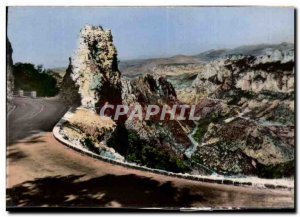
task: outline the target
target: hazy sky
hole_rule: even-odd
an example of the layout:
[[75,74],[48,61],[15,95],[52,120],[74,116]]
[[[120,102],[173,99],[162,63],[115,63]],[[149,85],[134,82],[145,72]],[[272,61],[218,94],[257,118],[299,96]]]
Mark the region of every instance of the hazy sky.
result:
[[86,24],[101,25],[106,29],[111,29],[118,52],[120,60],[142,58],[169,56],[180,54],[196,54],[210,49],[231,48],[243,45],[267,43],[294,42],[294,8],[248,7],[161,7],[139,8],[121,7],[117,8],[105,7],[10,7],[8,14],[8,36],[12,44],[14,62],[30,62],[36,64],[42,64],[47,67],[67,66],[69,56],[73,55],[77,46],[79,30]]

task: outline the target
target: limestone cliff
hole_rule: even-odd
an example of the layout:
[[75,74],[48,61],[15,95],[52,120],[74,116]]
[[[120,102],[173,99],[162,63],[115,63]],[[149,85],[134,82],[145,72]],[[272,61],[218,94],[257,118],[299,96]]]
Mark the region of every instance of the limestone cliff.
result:
[[243,111],[253,118],[275,121],[285,124],[293,125],[294,103],[294,50],[281,51],[275,50],[276,51],[259,56],[232,55],[223,59],[217,60],[207,64],[204,70],[199,73],[192,86],[193,94],[210,97],[211,98],[223,100],[230,104],[241,106]]
[[206,66],[198,75],[193,84],[195,88],[200,88],[199,91],[205,91],[209,95],[218,95],[217,91],[221,92],[228,89],[239,88],[242,90],[249,91],[256,93],[263,91],[281,92],[286,93],[294,91],[294,80],[292,79],[294,75],[294,67],[293,52],[285,53],[280,53],[278,50],[279,54],[275,55],[277,52],[274,54],[265,55],[256,57],[252,56],[234,55],[230,57],[212,62],[206,65]]

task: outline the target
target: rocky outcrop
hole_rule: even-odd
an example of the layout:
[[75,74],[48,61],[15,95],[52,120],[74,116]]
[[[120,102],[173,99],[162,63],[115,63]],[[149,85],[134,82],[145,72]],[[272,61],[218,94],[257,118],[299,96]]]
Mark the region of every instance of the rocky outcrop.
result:
[[[113,44],[113,40],[110,30],[106,31],[101,27],[85,26],[80,32],[78,49],[70,61],[70,64],[63,82],[61,94],[68,101],[75,102],[79,97],[81,102],[80,109],[86,109],[94,112],[98,114],[102,107],[107,104],[114,105],[138,106],[142,107],[143,115],[147,105],[152,104],[162,106],[166,105],[170,106],[178,102],[175,90],[172,84],[168,82],[165,78],[155,75],[145,75],[136,79],[128,79],[122,77],[118,68],[117,51]],[[121,116],[118,120],[110,120],[117,125],[109,134],[111,138],[105,137],[108,146],[112,147],[126,158],[127,160],[155,166],[161,168],[173,168],[174,171],[182,171],[185,166],[182,162],[184,151],[190,144],[189,140],[181,125],[186,125],[187,123],[180,124],[176,121],[172,122],[158,123],[157,121],[149,120],[129,119],[127,114]],[[66,126],[70,135],[81,135],[80,141],[86,141],[87,138],[82,138],[89,136],[88,143],[92,142],[95,145],[99,143],[103,144],[103,139],[100,135],[104,130],[100,126],[95,126],[90,122],[91,126],[78,127],[78,125]],[[159,159],[149,157],[155,153],[155,154],[163,156]],[[110,115],[114,115],[115,109],[112,110]],[[76,120],[78,112],[73,115]]]
[[59,95],[65,104],[73,106],[80,106],[81,104],[81,98],[78,92],[79,92],[79,88],[78,86],[72,78],[73,70],[72,60],[73,59],[69,58],[69,65],[66,71],[66,73],[62,81],[61,85],[61,89]]
[[[156,105],[160,107],[166,106],[170,107],[175,104],[179,104],[174,87],[165,78],[147,74],[136,79],[123,83],[127,83],[123,87],[123,104],[130,106],[140,106],[144,117],[145,115],[147,105]],[[190,141],[180,125],[177,121],[156,120],[156,117],[150,117],[150,120],[142,120],[134,119],[125,121],[126,128],[138,132],[141,138],[149,141],[151,140],[160,145],[166,145],[174,149],[178,154],[182,155],[186,147],[190,146]]]
[[7,85],[7,97],[8,103],[10,106],[12,102],[11,101],[13,93],[14,87],[13,67],[13,63],[12,56],[13,50],[10,42],[8,38],[6,40],[6,67]]
[[287,53],[282,53],[272,56],[272,55],[253,57],[255,56],[248,56],[236,55],[207,64],[205,69],[200,73],[198,75],[193,84],[194,88],[199,88],[199,91],[206,91],[208,95],[214,95],[217,97],[220,92],[235,88],[250,92],[259,93],[262,91],[266,91],[286,93],[294,91],[294,62],[292,53],[291,51]]
[[107,101],[113,104],[121,103],[121,85],[120,74],[117,63],[117,51],[113,44],[113,39],[110,30],[104,31],[102,27],[86,26],[80,31],[79,45],[73,61],[73,65],[74,67],[72,76],[79,88],[79,92],[81,96],[81,102],[84,107],[95,109],[99,108],[101,104]]
[[[130,93],[135,95],[138,102],[144,104],[152,104],[161,102],[160,104],[162,104],[162,102],[174,101],[176,100],[176,93],[174,88],[171,83],[166,80],[165,78],[157,76],[147,74],[145,75],[140,77],[136,79],[130,81],[131,88],[130,89]],[[124,96],[124,100],[126,101],[126,96]]]
[[[261,56],[254,56],[232,55],[223,59],[212,62],[206,65],[205,69],[199,74],[193,83],[192,88],[193,93],[212,98],[224,100],[228,103],[234,105],[238,105],[253,118],[275,121],[275,114],[279,116],[278,122],[293,125],[294,103],[294,58],[293,60],[294,50],[281,51],[276,50],[272,53],[268,53]],[[281,100],[280,104],[276,101]],[[267,110],[268,112],[262,113]]]

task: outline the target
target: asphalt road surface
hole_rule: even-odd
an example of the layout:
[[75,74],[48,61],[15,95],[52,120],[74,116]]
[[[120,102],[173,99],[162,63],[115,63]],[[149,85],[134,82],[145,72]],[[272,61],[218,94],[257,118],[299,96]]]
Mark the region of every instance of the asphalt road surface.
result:
[[8,133],[8,144],[13,144],[19,140],[27,137],[41,131],[52,132],[53,127],[66,112],[67,108],[60,102],[58,98],[40,98],[34,99],[27,97],[15,97],[13,100],[14,106],[8,113],[8,120],[7,125]]
[[9,112],[8,119],[7,176],[7,208],[20,207],[107,207],[140,208],[153,208],[157,207],[169,209],[178,209],[184,207],[223,209],[232,208],[294,208],[294,192],[288,190],[256,189],[249,187],[243,187],[206,183],[170,177],[123,167],[96,160],[72,150],[61,144],[53,137],[51,130],[55,124],[67,110],[57,99],[42,99],[14,98],[16,107]]

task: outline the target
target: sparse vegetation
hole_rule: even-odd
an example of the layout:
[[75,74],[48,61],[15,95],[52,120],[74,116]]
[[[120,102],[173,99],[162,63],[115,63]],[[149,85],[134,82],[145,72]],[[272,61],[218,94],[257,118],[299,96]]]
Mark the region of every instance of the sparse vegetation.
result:
[[228,98],[229,100],[228,105],[236,105],[241,99],[242,98],[250,99],[254,98],[255,94],[254,93],[250,91],[246,91],[239,89],[234,89],[227,92],[226,91],[223,95],[224,98]]
[[183,172],[188,169],[184,162],[177,158],[170,155],[169,151],[163,148],[164,147],[159,147],[144,140],[140,139],[137,133],[133,131],[128,131],[128,152],[126,158],[127,160],[138,163],[153,168],[161,169],[170,171],[175,172]]
[[82,142],[83,145],[90,151],[94,153],[99,154],[99,149],[96,147],[95,146],[91,138],[89,137],[85,138],[84,139]]
[[288,162],[275,165],[264,166],[264,165],[259,164],[258,167],[258,176],[261,177],[273,179],[275,178],[290,177],[294,175],[295,169],[295,163],[293,159],[292,161],[288,161]]
[[202,137],[204,136],[207,131],[209,124],[213,122],[214,123],[219,121],[221,117],[221,116],[215,113],[213,113],[210,117],[200,120],[198,123],[197,129],[193,136],[193,137],[197,142],[201,142]]
[[148,141],[141,139],[135,131],[131,130],[126,130],[123,126],[123,128],[119,126],[119,129],[117,129],[117,134],[113,135],[111,139],[108,142],[108,146],[115,148],[119,153],[125,156],[126,160],[133,162],[152,168],[161,169],[174,172],[185,172],[189,170],[187,165],[180,159],[174,155],[170,154],[170,151],[163,147],[159,146],[153,142]]

